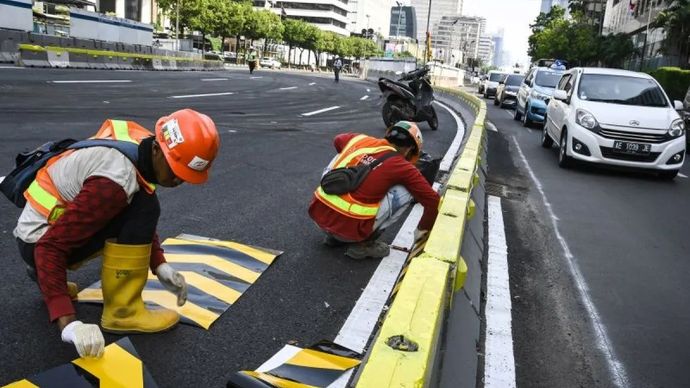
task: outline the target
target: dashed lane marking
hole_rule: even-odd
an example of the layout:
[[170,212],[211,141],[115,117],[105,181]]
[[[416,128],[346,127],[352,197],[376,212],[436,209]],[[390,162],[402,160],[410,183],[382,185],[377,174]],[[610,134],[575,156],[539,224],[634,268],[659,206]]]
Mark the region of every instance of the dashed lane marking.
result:
[[484,384],[486,388],[512,388],[516,387],[515,376],[515,366],[512,333],[512,307],[508,271],[508,256],[504,222],[500,197],[488,196],[488,255],[487,290],[492,290],[487,294],[486,309],[486,326]]
[[488,121],[487,122],[487,129],[488,129],[494,132],[498,132],[497,128],[496,127],[492,122]]
[[[688,178],[688,176],[684,174],[680,173],[677,175],[682,178]],[[0,181],[1,183],[1,179]]]
[[362,100],[367,100],[369,97],[369,95],[366,95],[361,98],[359,99]]
[[299,88],[297,86],[293,86],[291,87],[287,87],[279,88],[279,90],[291,90]]
[[264,77],[262,76],[254,76],[250,77],[250,79],[260,79]]
[[75,84],[96,83],[130,83],[133,81],[129,80],[55,80],[53,81],[47,81],[48,83],[63,84]]
[[223,92],[221,93],[213,93],[205,94],[185,95],[171,96],[168,98],[179,99],[187,98],[204,97],[217,96],[232,95],[235,93],[233,92]]
[[315,111],[304,113],[300,115],[306,117],[307,117],[318,114],[333,110],[338,109],[341,107],[339,106],[333,106],[326,108]]
[[312,86],[316,84],[316,82],[313,82],[309,83],[309,86]]
[[205,78],[203,79],[200,80],[204,82],[219,81],[227,81],[230,79],[228,78]]
[[506,110],[503,110],[503,112],[505,112],[510,118],[514,118],[514,113],[512,113]]
[[370,88],[368,88],[365,90],[369,93],[370,92]]
[[536,187],[541,195],[544,205],[549,216],[556,236],[562,248],[569,269],[572,275],[581,300],[588,314],[594,330],[596,345],[603,355],[615,386],[620,387],[627,387],[630,385],[628,381],[627,373],[624,366],[617,356],[611,342],[606,329],[588,291],[589,289],[585,279],[568,244],[560,231],[558,223],[558,219],[545,193],[541,182],[536,176],[522,150],[517,138],[513,135],[512,139],[516,147],[518,154]]

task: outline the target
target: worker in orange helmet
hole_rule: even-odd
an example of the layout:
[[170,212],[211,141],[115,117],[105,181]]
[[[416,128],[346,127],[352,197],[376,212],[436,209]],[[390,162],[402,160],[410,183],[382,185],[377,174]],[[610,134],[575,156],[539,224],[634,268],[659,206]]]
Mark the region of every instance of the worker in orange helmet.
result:
[[171,329],[179,320],[178,312],[166,309],[148,309],[141,298],[150,268],[163,286],[174,294],[179,307],[187,301],[187,287],[184,277],[166,262],[156,231],[160,208],[156,193],[156,186],[175,187],[185,182],[199,184],[207,181],[210,168],[219,151],[220,141],[214,122],[207,116],[190,109],[182,109],[159,119],[155,127],[155,135],[135,122],[107,119],[93,139],[116,140],[134,150],[135,158],[109,146],[98,146],[66,151],[54,157],[37,173],[36,178],[24,195],[27,201],[14,233],[29,274],[38,283],[52,321],[57,323],[63,341],[74,345],[81,357],[101,357],[104,347],[104,339],[98,325],[78,321],[72,302],[77,292],[76,284],[67,282],[66,271],[77,267],[90,258],[102,254],[101,286],[104,304],[100,327],[105,331],[115,333],[152,333]]

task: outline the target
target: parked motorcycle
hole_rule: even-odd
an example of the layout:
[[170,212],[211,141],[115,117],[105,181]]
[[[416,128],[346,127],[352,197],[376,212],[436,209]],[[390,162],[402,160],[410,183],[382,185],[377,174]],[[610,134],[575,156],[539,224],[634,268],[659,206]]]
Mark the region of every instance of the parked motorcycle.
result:
[[378,84],[385,100],[382,110],[382,115],[385,125],[388,127],[398,121],[403,120],[418,122],[426,121],[433,131],[438,129],[438,118],[435,110],[432,104],[434,100],[433,89],[430,83],[430,78],[428,74],[430,70],[428,66],[425,66],[407,73],[397,81],[386,78],[379,78]]

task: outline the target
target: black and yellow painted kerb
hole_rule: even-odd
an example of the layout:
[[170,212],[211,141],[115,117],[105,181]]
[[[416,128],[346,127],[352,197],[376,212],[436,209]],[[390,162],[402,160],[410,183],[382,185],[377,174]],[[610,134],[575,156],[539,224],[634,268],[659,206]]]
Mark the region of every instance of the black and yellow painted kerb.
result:
[[299,350],[291,357],[278,366],[267,371],[241,371],[234,374],[227,383],[227,388],[316,388],[329,386],[350,369],[360,365],[360,354],[329,341],[323,341],[305,349],[294,348]]
[[130,388],[156,388],[157,385],[144,365],[130,340],[126,337],[104,348],[104,356],[100,359],[88,358],[80,358],[68,363],[19,381],[7,385],[2,388],[45,388],[72,387],[77,388],[84,387],[117,388],[125,387]]
[[[208,329],[259,277],[282,252],[240,244],[235,242],[215,240],[194,236],[183,235],[163,241],[162,245],[167,262],[183,275],[189,287],[188,299],[184,306],[178,307],[176,303],[176,296],[165,289],[156,276],[150,273],[146,286],[142,293],[142,298],[146,304],[160,306],[177,311],[181,316],[183,322]],[[78,301],[88,303],[102,303],[103,299],[100,281],[78,293]]]

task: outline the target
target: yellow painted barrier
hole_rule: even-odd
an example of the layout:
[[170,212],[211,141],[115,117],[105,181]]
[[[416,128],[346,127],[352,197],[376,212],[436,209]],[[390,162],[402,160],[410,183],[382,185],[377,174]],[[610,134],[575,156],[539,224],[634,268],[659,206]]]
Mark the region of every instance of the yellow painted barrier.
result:
[[485,145],[486,132],[484,126],[487,111],[485,102],[474,96],[459,90],[437,88],[460,99],[474,110],[476,118],[466,138],[464,147],[452,170],[446,185],[446,191],[439,208],[439,215],[420,256],[413,258],[403,278],[396,286],[397,292],[389,310],[384,318],[381,328],[370,348],[367,361],[360,367],[361,372],[355,384],[357,388],[398,388],[405,387],[422,388],[430,385],[439,348],[439,337],[453,294],[463,288],[468,274],[468,265],[460,255],[466,222],[474,216],[476,206],[471,198],[472,189],[480,183],[478,168]]
[[68,47],[42,46],[29,44],[19,44],[19,50],[41,52],[51,51],[60,53],[65,52],[79,54],[91,55],[95,57],[102,56],[111,58],[115,57],[152,60],[153,59],[160,59],[180,61],[197,61],[209,63],[216,63],[220,61],[208,60],[199,58],[166,56],[147,54],[139,54],[135,53],[119,52],[104,50],[97,50],[80,48]]

